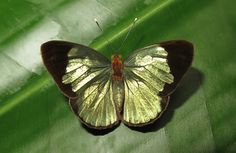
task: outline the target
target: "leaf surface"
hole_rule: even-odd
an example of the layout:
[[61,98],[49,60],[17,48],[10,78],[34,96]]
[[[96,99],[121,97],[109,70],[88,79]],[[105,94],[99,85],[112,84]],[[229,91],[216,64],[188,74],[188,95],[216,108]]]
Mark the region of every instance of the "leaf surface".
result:
[[[203,152],[207,153],[214,152],[236,152],[236,134],[235,130],[236,120],[235,110],[236,106],[236,56],[235,52],[236,18],[235,8],[236,2],[232,0],[187,0],[90,0],[57,0],[53,1],[45,0],[10,1],[2,0],[0,7],[1,20],[0,27],[0,131],[0,153],[23,153],[28,152],[32,153],[41,152],[55,153],[94,152],[133,153],[144,152],[157,153],[155,152],[176,153]],[[187,40],[193,43],[195,48],[195,54],[192,68],[187,73],[177,89],[172,95],[167,110],[159,121],[153,125],[142,129],[131,129],[122,124],[114,130],[107,133],[99,133],[84,128],[70,110],[67,101],[60,92],[43,66],[40,54],[40,45],[48,40],[59,39],[87,45],[99,51],[109,58],[118,48],[129,29],[135,16],[139,18],[135,26],[120,52],[124,58],[133,50],[155,43],[168,40],[181,39]],[[100,32],[93,19],[97,18],[104,30]],[[110,41],[114,50],[108,48],[106,40]]]

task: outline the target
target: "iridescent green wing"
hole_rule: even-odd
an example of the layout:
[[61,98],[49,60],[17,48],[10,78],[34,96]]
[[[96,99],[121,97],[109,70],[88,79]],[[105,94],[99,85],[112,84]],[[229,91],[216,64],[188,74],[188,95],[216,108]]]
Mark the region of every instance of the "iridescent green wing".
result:
[[41,49],[44,63],[49,72],[53,77],[57,84],[64,94],[70,98],[70,104],[72,109],[77,116],[87,125],[94,128],[104,128],[115,125],[118,121],[117,113],[115,104],[113,100],[111,77],[111,64],[109,60],[97,52],[90,48],[81,45],[68,42],[58,41],[51,41],[42,45]]
[[[191,63],[192,59],[193,49],[192,45],[188,42],[184,41],[171,41],[165,42],[159,44],[155,44],[135,51],[126,59],[124,63],[125,67],[124,80],[125,94],[123,110],[123,122],[131,126],[140,126],[151,123],[157,119],[163,112],[166,108],[169,100],[169,96],[173,91],[176,87],[179,81],[187,70]],[[183,69],[181,70],[178,73],[178,69]]]
[[111,78],[108,73],[103,73],[103,74],[94,79],[87,85],[78,92],[78,98],[74,99],[70,99],[70,104],[72,109],[75,113],[81,120],[83,123],[92,128],[101,129],[111,127],[118,123],[119,119],[118,118],[116,105],[113,99],[113,95],[112,82]]

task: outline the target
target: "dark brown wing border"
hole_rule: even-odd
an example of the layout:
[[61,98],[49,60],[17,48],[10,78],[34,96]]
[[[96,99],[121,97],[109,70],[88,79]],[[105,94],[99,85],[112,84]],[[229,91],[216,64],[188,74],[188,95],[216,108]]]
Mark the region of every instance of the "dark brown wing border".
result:
[[180,81],[191,65],[193,60],[194,50],[193,44],[187,41],[183,40],[176,40],[172,41],[168,41],[159,43],[161,47],[162,47],[168,52],[168,56],[167,58],[171,73],[174,77],[174,82],[171,84],[166,84],[163,91],[160,94],[160,96],[167,96],[174,92],[177,86]]

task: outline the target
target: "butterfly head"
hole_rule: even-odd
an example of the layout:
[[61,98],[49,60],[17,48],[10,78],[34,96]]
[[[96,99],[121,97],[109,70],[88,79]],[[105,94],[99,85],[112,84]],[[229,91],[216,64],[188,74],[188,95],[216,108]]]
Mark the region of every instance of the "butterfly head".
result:
[[122,56],[118,54],[113,54],[111,57],[112,62],[113,61],[117,61],[121,62],[122,60]]

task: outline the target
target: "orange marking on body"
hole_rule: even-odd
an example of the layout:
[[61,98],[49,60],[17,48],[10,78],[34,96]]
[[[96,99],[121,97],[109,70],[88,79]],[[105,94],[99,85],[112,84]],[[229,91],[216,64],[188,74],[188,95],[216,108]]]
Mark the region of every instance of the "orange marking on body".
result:
[[112,62],[113,76],[113,80],[118,81],[122,80],[122,72],[123,66],[121,58],[121,55],[115,54],[110,58],[112,58]]

